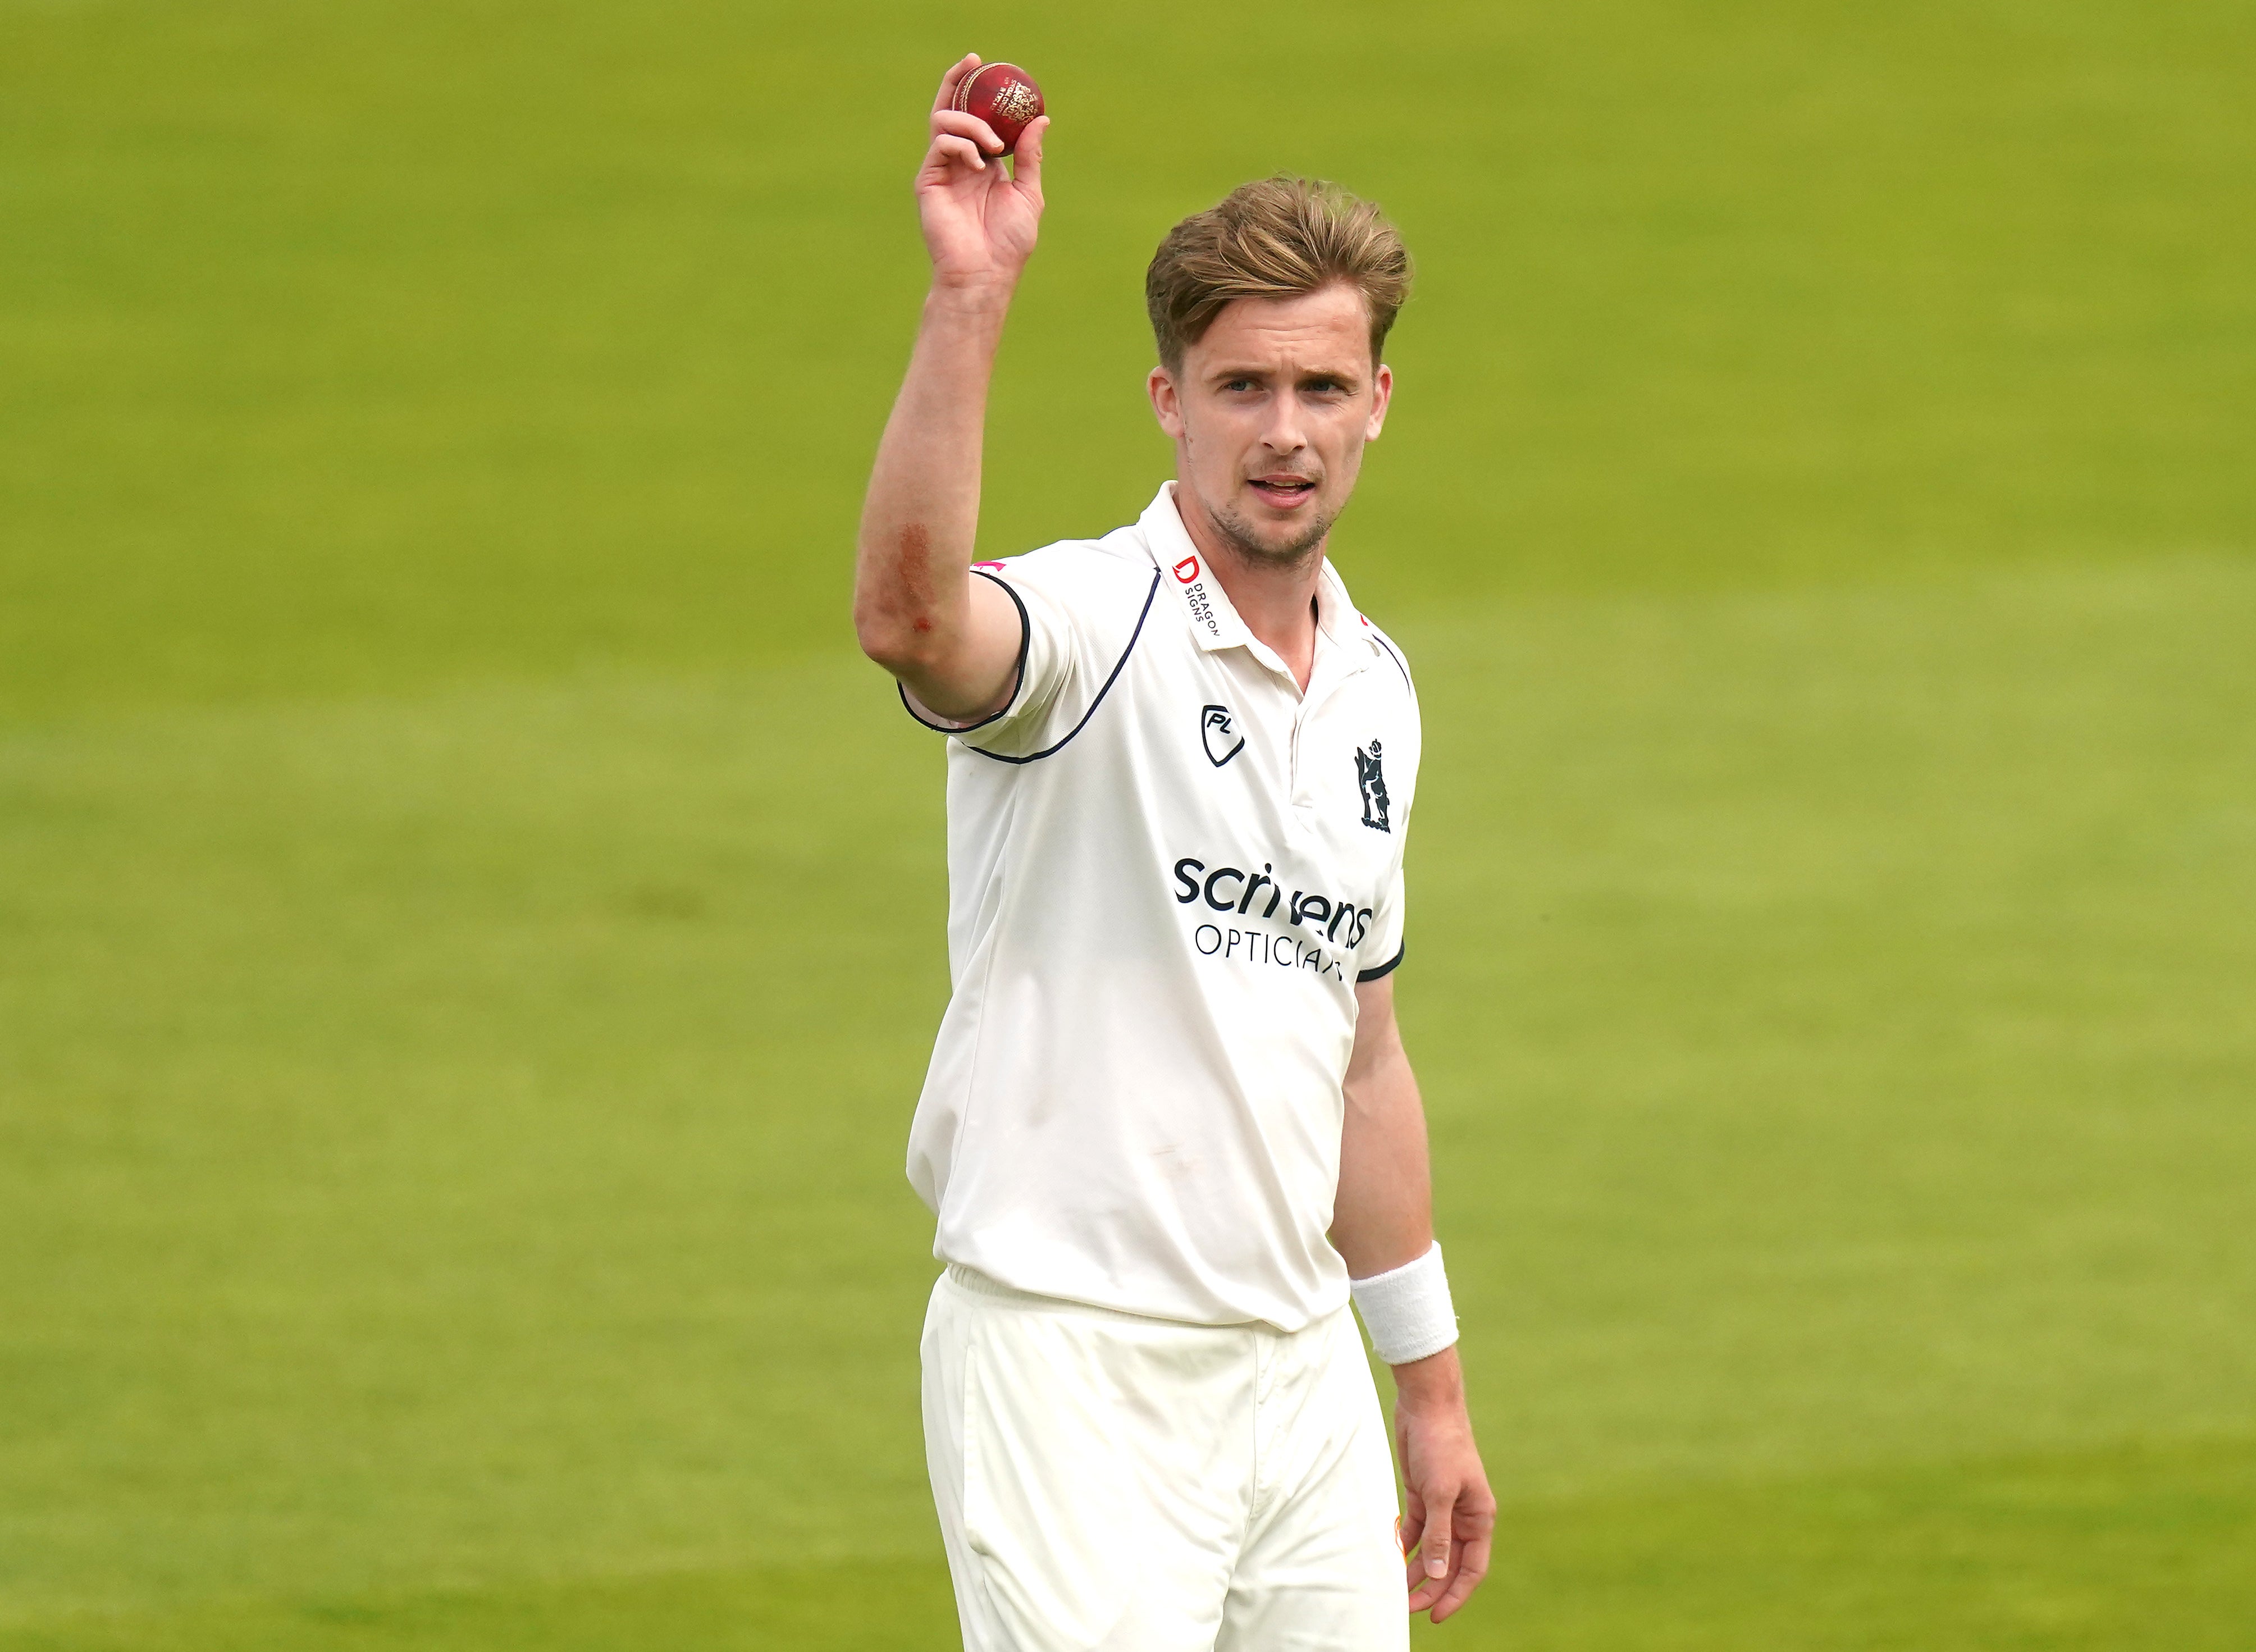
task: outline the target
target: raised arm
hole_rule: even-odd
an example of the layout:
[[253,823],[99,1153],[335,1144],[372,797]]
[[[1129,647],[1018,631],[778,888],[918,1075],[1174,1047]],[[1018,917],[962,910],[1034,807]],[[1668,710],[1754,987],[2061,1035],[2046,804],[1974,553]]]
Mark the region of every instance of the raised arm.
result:
[[[1366,1280],[1423,1258],[1433,1245],[1429,1159],[1421,1098],[1399,1033],[1391,975],[1357,986],[1358,1020],[1347,1075],[1340,1175],[1331,1237],[1353,1280]],[[1496,1507],[1471,1432],[1457,1350],[1452,1346],[1392,1368],[1396,1387],[1395,1434],[1406,1499],[1405,1533],[1417,1557],[1408,1605],[1441,1622],[1463,1606],[1487,1571]]]
[[986,397],[996,352],[1015,285],[1035,244],[1042,202],[1040,166],[1047,116],[1029,123],[1013,154],[1014,175],[1001,165],[1002,143],[986,122],[949,108],[955,85],[981,63],[966,56],[943,77],[931,116],[932,141],[914,184],[920,221],[934,273],[909,370],[880,442],[859,531],[854,611],[857,637],[865,653],[893,674],[922,706],[945,718],[970,722],[1000,709],[1011,696],[1021,638],[1019,611],[1001,589],[968,571],[976,540]]

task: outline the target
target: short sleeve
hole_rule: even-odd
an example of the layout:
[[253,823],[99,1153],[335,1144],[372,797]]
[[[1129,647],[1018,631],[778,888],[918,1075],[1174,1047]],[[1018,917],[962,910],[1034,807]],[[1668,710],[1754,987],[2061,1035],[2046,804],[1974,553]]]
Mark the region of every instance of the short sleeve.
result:
[[1379,681],[1399,681],[1400,724],[1389,731],[1387,752],[1394,821],[1393,854],[1368,928],[1357,949],[1358,983],[1373,981],[1391,974],[1403,961],[1406,922],[1404,861],[1414,804],[1422,748],[1422,724],[1406,660],[1391,639],[1373,628],[1372,634],[1392,662],[1379,675]]
[[1378,901],[1369,926],[1357,950],[1358,983],[1372,981],[1390,974],[1402,962],[1403,953],[1405,881],[1399,858]]
[[1011,697],[1002,709],[975,723],[955,724],[931,714],[903,689],[903,702],[916,720],[992,757],[1021,761],[1046,754],[1065,741],[1104,690],[1140,624],[1139,600],[1147,609],[1149,589],[1157,588],[1148,562],[1140,571],[1096,544],[1068,542],[1006,561],[976,565],[972,572],[998,584],[1012,600],[1022,625],[1020,656]]

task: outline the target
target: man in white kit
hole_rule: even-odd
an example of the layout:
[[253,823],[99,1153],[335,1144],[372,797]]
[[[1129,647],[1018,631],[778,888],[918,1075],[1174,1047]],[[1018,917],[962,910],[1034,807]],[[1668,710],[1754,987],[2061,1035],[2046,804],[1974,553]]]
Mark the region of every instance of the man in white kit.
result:
[[[1431,1205],[1423,1109],[1395,1024],[1392,972],[1403,956],[1402,849],[1415,797],[1421,722],[1401,653],[1356,610],[1324,551],[1392,393],[1378,349],[1409,286],[1407,254],[1374,207],[1290,178],[1249,185],[1170,232],[1146,276],[1160,359],[1148,389],[1177,470],[1133,527],[973,566],[986,388],[1011,296],[1037,237],[1044,120],[1028,126],[1007,173],[992,130],[948,104],[970,57],[944,77],[915,191],[934,276],[911,364],[874,466],[859,539],[855,617],[864,650],[894,674],[911,714],[948,735],[951,997],[911,1134],[910,1179],[937,1215],[938,1281],[924,1331],[925,1416],[931,1478],[968,1648],[1361,1652],[1406,1645],[1407,1612],[1452,1614],[1485,1573],[1495,1507],[1472,1439]],[[1396,1380],[1395,1436],[1408,1506],[1398,1529],[1392,1461],[1350,1295]]]

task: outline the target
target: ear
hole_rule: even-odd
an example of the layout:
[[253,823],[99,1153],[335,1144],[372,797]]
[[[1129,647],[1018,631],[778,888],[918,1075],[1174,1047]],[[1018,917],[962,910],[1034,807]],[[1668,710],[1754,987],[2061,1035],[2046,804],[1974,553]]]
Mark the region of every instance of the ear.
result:
[[1164,432],[1173,440],[1181,441],[1184,433],[1182,412],[1174,378],[1162,364],[1153,368],[1147,378],[1147,391],[1157,421]]
[[1366,441],[1375,441],[1379,437],[1391,402],[1392,375],[1389,366],[1382,363],[1378,366],[1373,381],[1373,399],[1372,410],[1366,427]]

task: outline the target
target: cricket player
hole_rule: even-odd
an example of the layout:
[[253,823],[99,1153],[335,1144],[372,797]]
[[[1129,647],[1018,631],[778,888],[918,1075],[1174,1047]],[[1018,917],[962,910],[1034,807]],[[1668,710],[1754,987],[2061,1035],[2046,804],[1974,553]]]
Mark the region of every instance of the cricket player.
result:
[[[973,563],[986,392],[1011,298],[1038,237],[1045,119],[1026,127],[1008,171],[990,126],[948,106],[969,56],[942,79],[915,191],[934,276],[906,381],[880,442],[859,534],[855,618],[863,649],[894,675],[908,712],[947,738],[951,997],[911,1132],[909,1177],[935,1214],[941,1261],[922,1343],[928,1465],[967,1648],[1008,1652],[1374,1652],[1406,1646],[1409,1613],[1449,1617],[1486,1571],[1495,1507],[1469,1424],[1442,1253],[1433,1237],[1425,1121],[1392,1003],[1405,930],[1403,850],[1415,801],[1421,724],[1402,652],[1357,610],[1325,549],[1392,395],[1380,348],[1409,286],[1407,253],[1376,208],[1330,187],[1285,178],[1249,184],[1167,234],[1146,279],[1158,357],[1147,392],[1176,467],[1136,524],[998,562]],[[1408,1505],[1399,1523],[1387,1433],[1350,1298],[1396,1385],[1393,1437]]]

